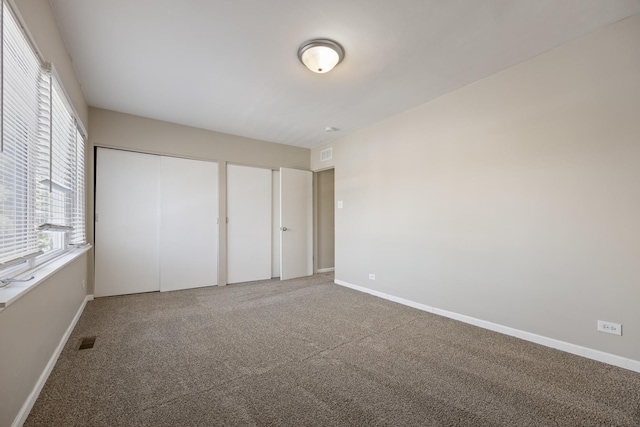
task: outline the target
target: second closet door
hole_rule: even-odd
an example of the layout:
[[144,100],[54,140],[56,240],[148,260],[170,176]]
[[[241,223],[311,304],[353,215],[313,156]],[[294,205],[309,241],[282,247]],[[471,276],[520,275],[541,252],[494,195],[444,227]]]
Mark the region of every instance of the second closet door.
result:
[[271,279],[272,209],[272,170],[234,165],[229,165],[227,169],[227,211],[228,215],[227,236],[227,283],[234,283],[267,279]]
[[216,285],[218,273],[218,163],[170,157],[160,157],[160,291],[167,291]]

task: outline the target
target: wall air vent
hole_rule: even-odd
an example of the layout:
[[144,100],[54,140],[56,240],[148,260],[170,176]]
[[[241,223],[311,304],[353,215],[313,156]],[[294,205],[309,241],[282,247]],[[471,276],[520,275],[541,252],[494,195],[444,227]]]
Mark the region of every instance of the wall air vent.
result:
[[320,160],[323,161],[327,161],[332,159],[332,147],[324,149],[320,153]]

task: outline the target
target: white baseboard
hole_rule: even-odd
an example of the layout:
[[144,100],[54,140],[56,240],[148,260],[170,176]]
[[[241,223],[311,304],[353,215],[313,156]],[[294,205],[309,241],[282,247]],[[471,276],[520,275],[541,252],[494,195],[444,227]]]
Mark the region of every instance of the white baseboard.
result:
[[86,306],[87,302],[94,299],[94,295],[87,295],[77,312],[55,350],[33,389],[13,422],[12,427],[20,427],[24,424],[40,393],[53,369],[61,353]]
[[483,328],[563,351],[590,359],[616,366],[640,373],[640,361],[638,361],[570,343],[524,331],[502,325],[441,309],[422,304],[412,301],[339,280],[334,280],[336,284],[376,296],[381,298],[428,312],[446,317]]
[[317,269],[317,273],[333,272],[336,269],[334,268],[324,268],[320,269]]

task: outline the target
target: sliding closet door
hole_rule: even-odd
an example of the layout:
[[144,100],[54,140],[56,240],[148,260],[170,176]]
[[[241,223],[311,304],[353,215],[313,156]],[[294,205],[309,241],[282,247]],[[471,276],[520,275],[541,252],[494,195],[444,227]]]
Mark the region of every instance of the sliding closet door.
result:
[[272,170],[234,165],[228,165],[227,170],[227,210],[229,221],[227,225],[227,283],[234,283],[267,279],[271,279],[272,199],[271,191],[272,183]]
[[160,291],[167,291],[216,285],[218,273],[218,227],[217,223],[218,209],[218,163],[161,156],[160,161]]
[[118,150],[98,148],[96,162],[96,207],[95,230],[95,297],[156,291],[160,289],[159,270],[159,218],[160,206],[158,176],[161,157]]

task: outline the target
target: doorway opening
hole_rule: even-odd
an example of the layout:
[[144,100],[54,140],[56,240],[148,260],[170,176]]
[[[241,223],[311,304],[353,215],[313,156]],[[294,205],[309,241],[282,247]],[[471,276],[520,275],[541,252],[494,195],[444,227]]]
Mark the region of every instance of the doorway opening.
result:
[[315,225],[315,244],[314,269],[316,273],[330,272],[335,270],[335,178],[334,169],[329,169],[314,173]]

